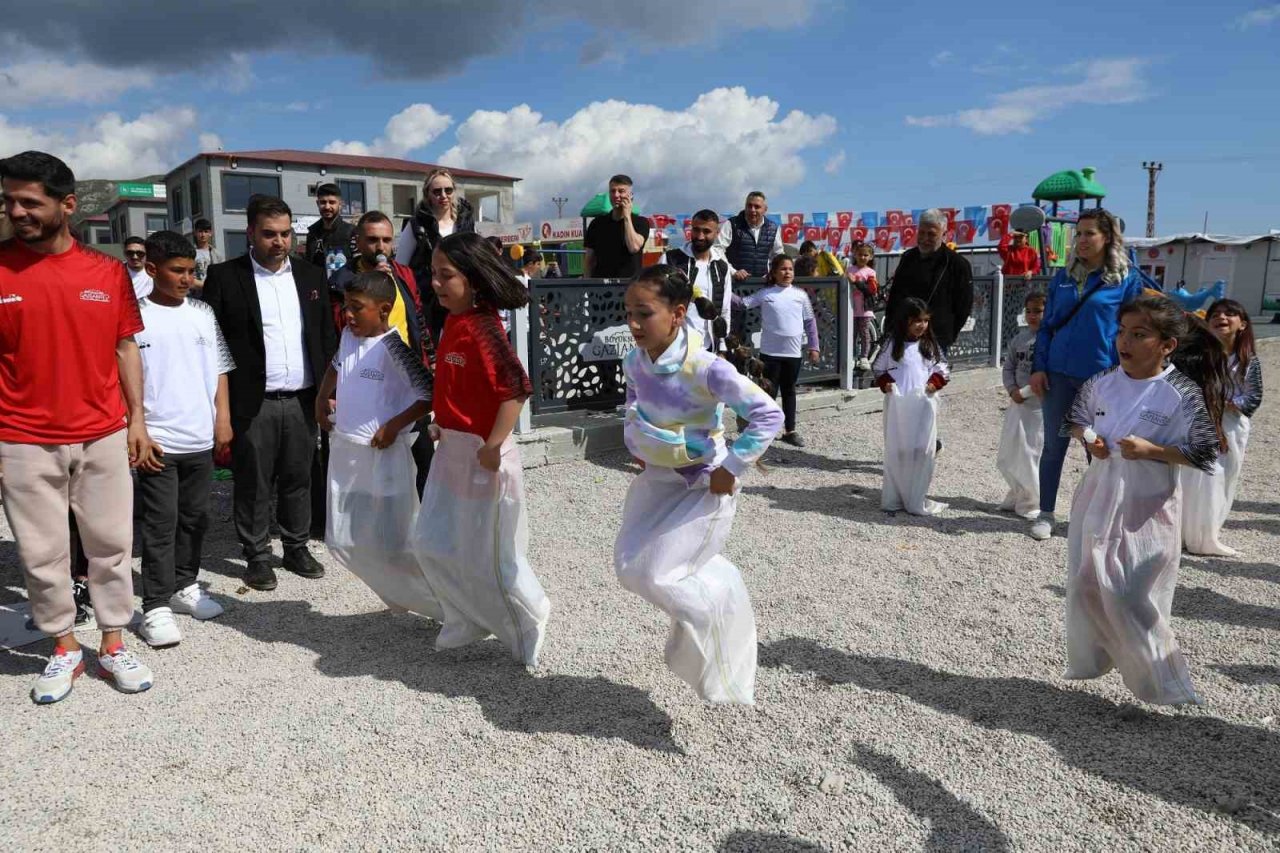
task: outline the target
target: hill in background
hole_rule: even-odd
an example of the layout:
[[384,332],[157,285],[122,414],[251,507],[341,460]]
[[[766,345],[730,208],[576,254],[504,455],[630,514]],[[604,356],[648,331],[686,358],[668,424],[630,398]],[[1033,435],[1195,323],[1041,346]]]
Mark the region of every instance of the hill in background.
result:
[[119,183],[131,182],[150,183],[163,183],[165,175],[160,174],[120,181],[112,180],[81,180],[76,182],[76,193],[79,203],[77,215],[74,217],[73,224],[80,222],[86,217],[103,213],[118,199],[117,188]]

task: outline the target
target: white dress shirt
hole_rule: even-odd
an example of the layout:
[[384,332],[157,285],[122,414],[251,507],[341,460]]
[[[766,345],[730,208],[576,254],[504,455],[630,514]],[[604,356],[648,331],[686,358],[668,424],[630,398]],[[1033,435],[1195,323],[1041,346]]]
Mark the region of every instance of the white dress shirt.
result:
[[289,259],[274,273],[258,264],[251,251],[250,257],[262,315],[266,365],[265,391],[269,392],[301,390],[312,386],[314,382],[306,356],[302,311]]

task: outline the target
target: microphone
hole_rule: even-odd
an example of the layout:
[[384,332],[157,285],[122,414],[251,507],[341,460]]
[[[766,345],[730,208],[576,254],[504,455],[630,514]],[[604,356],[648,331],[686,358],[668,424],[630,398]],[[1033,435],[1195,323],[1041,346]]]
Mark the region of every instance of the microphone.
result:
[[379,266],[388,264],[388,256],[380,252],[375,259],[375,263]]

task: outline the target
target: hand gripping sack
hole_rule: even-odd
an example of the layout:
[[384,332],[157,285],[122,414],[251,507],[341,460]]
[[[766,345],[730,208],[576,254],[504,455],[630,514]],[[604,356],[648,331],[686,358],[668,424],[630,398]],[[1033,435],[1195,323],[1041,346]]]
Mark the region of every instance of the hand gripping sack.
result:
[[409,546],[419,506],[411,448],[415,433],[402,432],[390,447],[377,450],[364,441],[336,432],[331,433],[328,475],[328,507],[325,541],[336,561],[370,587],[391,608],[440,619],[442,612]]
[[903,395],[896,391],[886,396],[883,418],[884,434],[884,472],[882,492],[882,508],[887,511],[905,510],[913,515],[938,515],[947,508],[946,504],[929,500],[927,494],[932,478],[936,453],[936,428],[938,404],[936,398],[925,393],[922,388]]
[[1066,620],[1068,661],[1066,679],[1098,678],[1114,667],[1118,669],[1127,687],[1140,699],[1160,705],[1199,701],[1169,622],[1180,555],[1180,501],[1177,472],[1166,463],[1123,460],[1116,451],[1107,460],[1094,460],[1074,493],[1069,527]]
[[514,439],[509,437],[502,447],[500,469],[493,473],[480,466],[475,455],[485,442],[476,435],[444,429],[432,462],[411,544],[422,571],[443,609],[443,626],[435,642],[438,649],[457,648],[495,635],[517,660],[528,666],[536,665],[551,605],[527,560],[528,532],[520,456]]
[[672,672],[691,686],[703,700],[753,705],[757,650],[754,614],[747,590],[736,566],[721,555],[736,511],[736,495],[713,495],[708,488],[708,474],[691,484],[673,469],[650,466],[633,481],[627,495],[621,527],[615,547],[615,569],[621,585],[665,611],[672,619],[664,660]]
[[1013,507],[1015,513],[1025,518],[1036,518],[1039,513],[1039,463],[1044,441],[1044,429],[1043,414],[1038,398],[1032,397],[1020,404],[1011,403],[1006,413],[997,458],[997,467],[1010,487],[1004,503]]

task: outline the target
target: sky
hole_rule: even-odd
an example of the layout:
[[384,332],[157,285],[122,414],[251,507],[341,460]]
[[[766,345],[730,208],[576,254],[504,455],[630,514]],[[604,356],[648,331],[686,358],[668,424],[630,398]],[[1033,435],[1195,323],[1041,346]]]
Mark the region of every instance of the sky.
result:
[[144,0],[86,4],[79,0],[48,0],[9,11],[0,41],[0,155],[36,147],[63,156],[80,178],[123,179],[167,171],[201,150],[287,148],[380,154],[518,176],[517,220],[554,216],[556,195],[576,211],[618,171],[633,176],[638,205],[649,213],[739,209],[747,190],[764,190],[773,213],[914,209],[1028,201],[1035,184],[1056,170],[1092,166],[1109,193],[1106,204],[1140,234],[1146,220],[1147,160],[1164,163],[1158,182],[1157,232],[1201,231],[1207,213],[1211,233],[1253,234],[1280,227],[1280,110],[1280,3],[1233,1],[1195,6],[1151,1],[1055,4],[864,3],[829,0],[444,0],[316,0],[288,9],[245,0],[191,0],[179,6]]

